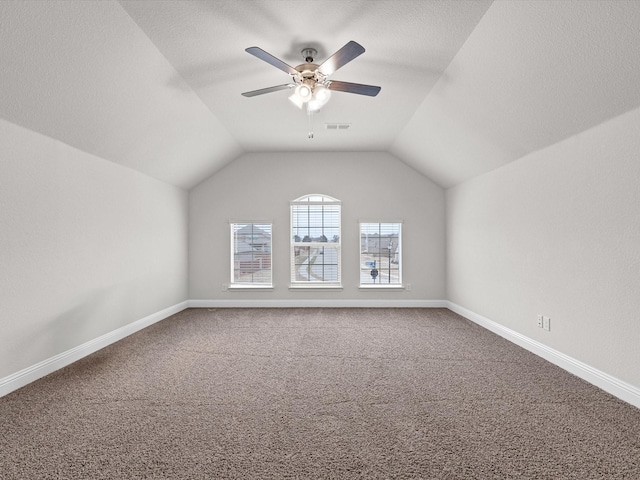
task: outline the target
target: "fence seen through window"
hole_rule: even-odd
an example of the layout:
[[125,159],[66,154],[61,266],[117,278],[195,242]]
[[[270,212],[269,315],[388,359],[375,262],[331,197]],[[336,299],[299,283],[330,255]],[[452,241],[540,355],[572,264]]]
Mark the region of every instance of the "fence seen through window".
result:
[[271,257],[272,235],[272,225],[268,223],[231,223],[232,243],[232,285],[255,285],[270,286],[272,282],[272,264]]

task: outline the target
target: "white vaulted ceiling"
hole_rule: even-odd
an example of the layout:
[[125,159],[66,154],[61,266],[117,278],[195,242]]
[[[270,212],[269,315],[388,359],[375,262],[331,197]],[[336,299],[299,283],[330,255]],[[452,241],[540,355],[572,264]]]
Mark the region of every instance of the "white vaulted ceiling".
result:
[[[577,0],[487,1],[367,0],[179,1],[137,0],[105,1],[50,1],[46,2],[0,1],[0,117],[83,150],[187,189],[247,151],[388,151],[446,188],[493,169],[640,106],[640,2],[620,0],[588,1]],[[331,79],[382,86],[377,98],[336,92],[314,120],[315,139],[309,140],[307,115],[288,102],[286,90],[247,99],[240,93],[289,82],[287,74],[243,51],[256,45],[293,66],[303,62],[300,52],[306,45],[317,49],[319,63],[352,39],[362,44],[367,52],[332,74]],[[347,131],[325,131],[324,123],[350,123]]]

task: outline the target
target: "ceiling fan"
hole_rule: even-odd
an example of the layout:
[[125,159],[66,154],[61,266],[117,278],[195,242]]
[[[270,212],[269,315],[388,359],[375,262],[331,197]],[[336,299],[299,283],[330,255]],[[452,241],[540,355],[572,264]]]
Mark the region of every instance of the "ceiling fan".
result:
[[295,67],[289,65],[258,47],[250,47],[246,49],[247,52],[266,62],[290,75],[292,82],[280,85],[242,93],[246,98],[287,89],[294,89],[294,93],[289,98],[299,109],[306,105],[308,114],[319,110],[330,98],[331,91],[338,91],[375,97],[380,91],[382,87],[334,80],[327,78],[337,70],[363,53],[365,49],[355,41],[350,41],[321,64],[314,63],[314,58],[317,53],[316,49],[310,47],[304,48],[301,52],[305,62]]

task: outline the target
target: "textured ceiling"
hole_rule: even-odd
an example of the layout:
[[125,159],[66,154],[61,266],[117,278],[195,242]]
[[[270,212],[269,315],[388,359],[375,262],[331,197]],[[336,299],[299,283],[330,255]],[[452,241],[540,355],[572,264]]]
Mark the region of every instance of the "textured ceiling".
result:
[[[445,187],[464,181],[640,106],[640,2],[617,0],[595,1],[433,1],[371,0],[173,1],[50,1],[46,2],[0,1],[0,117],[57,140],[184,188],[190,188],[244,152],[275,151],[388,151]],[[293,66],[303,62],[299,51],[306,46],[317,48],[319,63],[352,39],[365,46],[366,52],[333,74],[332,79],[382,86],[377,98],[334,92],[330,102],[313,118],[314,139],[308,139],[308,116],[288,102],[286,90],[248,99],[241,92],[287,83],[289,76],[243,50],[256,45]],[[351,123],[348,131],[327,131],[324,123]]]

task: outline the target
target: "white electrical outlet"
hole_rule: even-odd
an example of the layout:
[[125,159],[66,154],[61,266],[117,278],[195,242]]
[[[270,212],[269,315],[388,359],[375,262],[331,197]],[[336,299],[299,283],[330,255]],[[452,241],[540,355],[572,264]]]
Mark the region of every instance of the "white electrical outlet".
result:
[[543,315],[537,315],[537,327],[542,328],[543,328]]
[[405,286],[406,291],[411,291],[412,289],[412,285],[409,283],[408,282]]
[[543,316],[543,329],[547,331],[550,331],[550,318],[545,316],[544,318]]
[[222,291],[227,291],[228,288],[227,284],[222,284],[221,289],[222,287]]

